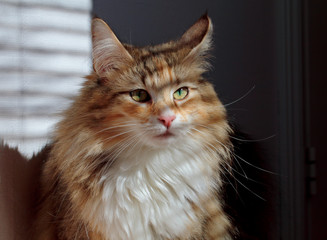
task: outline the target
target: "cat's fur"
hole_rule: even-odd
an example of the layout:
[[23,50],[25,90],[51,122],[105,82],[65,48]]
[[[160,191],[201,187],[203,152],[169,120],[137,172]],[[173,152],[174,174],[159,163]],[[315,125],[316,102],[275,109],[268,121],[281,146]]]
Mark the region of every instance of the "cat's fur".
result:
[[[71,240],[75,239],[108,240],[147,240],[154,239],[213,240],[232,239],[230,234],[231,223],[223,211],[220,193],[222,187],[221,174],[224,169],[229,166],[231,146],[229,139],[230,128],[226,120],[226,113],[213,88],[202,76],[208,66],[207,53],[211,46],[212,22],[205,14],[178,40],[159,45],[140,48],[120,43],[109,27],[101,19],[93,19],[92,24],[93,58],[94,72],[88,77],[79,95],[71,106],[64,114],[64,118],[57,126],[51,153],[44,166],[42,178],[42,200],[36,223],[34,240]],[[137,89],[145,89],[152,98],[145,102],[136,102],[130,97],[130,92]],[[173,100],[173,93],[182,87],[187,87],[189,92],[185,99]]]

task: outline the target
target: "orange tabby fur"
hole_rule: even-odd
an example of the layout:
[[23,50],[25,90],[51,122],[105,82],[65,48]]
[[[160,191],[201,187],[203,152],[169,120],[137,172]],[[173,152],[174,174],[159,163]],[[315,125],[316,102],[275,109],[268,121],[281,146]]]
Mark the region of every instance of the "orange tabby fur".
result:
[[[81,91],[70,108],[64,112],[64,118],[57,126],[54,136],[51,154],[44,167],[42,177],[42,198],[36,221],[33,240],[64,240],[81,239],[102,240],[155,239],[184,240],[199,239],[214,240],[231,239],[231,223],[223,211],[222,200],[219,196],[222,185],[220,174],[229,164],[231,146],[229,140],[230,129],[226,120],[226,113],[213,88],[201,75],[208,69],[207,52],[210,48],[212,28],[211,20],[205,15],[198,20],[179,40],[159,45],[140,48],[120,43],[108,26],[101,19],[94,19],[92,23],[93,57],[94,72],[89,75]],[[179,134],[153,136],[159,127],[156,118],[167,113],[177,115],[177,123],[186,131],[174,130]],[[132,101],[129,92],[137,89],[146,89],[151,96],[151,101],[143,103]],[[181,87],[187,87],[189,92],[184,100],[172,100],[172,93]],[[128,219],[141,215],[145,219],[134,219],[135,229],[141,228],[139,235],[132,231],[134,224],[127,224]],[[169,206],[163,210],[155,208],[166,204],[181,211],[171,215]],[[127,184],[130,178],[145,181],[138,183],[131,181]],[[198,172],[201,176],[184,176]],[[179,190],[189,195],[180,197]],[[136,202],[135,207],[129,208],[131,202]],[[177,219],[175,224],[169,224],[173,219]],[[188,183],[194,179],[194,187]],[[149,199],[139,200],[146,195]],[[119,218],[126,218],[126,227],[124,221]],[[149,201],[149,206],[143,203]],[[160,169],[153,168],[160,165]],[[157,128],[147,127],[153,125]]]

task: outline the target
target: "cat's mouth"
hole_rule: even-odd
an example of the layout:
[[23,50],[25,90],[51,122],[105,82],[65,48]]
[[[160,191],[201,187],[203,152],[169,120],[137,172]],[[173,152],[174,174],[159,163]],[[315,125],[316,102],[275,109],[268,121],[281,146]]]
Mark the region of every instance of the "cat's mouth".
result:
[[158,135],[154,136],[157,138],[161,139],[165,139],[170,138],[176,136],[174,134],[167,130],[165,133]]
[[146,144],[151,146],[153,147],[160,148],[164,147],[163,148],[167,147],[167,146],[175,143],[178,135],[170,130],[168,130],[161,132],[156,132],[158,133],[148,136],[150,137],[146,142]]

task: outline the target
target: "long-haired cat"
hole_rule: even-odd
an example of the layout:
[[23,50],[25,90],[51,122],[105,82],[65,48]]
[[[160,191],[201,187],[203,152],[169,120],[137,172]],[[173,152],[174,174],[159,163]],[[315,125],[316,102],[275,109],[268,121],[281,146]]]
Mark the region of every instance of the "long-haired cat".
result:
[[70,108],[64,112],[64,117],[55,130],[52,147],[49,158],[45,163],[42,176],[42,198],[36,221],[34,240],[71,240],[75,239],[92,240],[211,240],[232,239],[230,220],[223,211],[223,200],[220,193],[222,188],[221,173],[229,165],[231,146],[229,139],[230,128],[226,119],[226,113],[211,84],[204,79],[202,75],[208,68],[208,51],[211,47],[212,23],[208,16],[204,15],[177,40],[155,46],[137,47],[121,43],[106,23],[99,19],[93,19],[92,24],[93,64],[94,71],[88,77],[81,91]]

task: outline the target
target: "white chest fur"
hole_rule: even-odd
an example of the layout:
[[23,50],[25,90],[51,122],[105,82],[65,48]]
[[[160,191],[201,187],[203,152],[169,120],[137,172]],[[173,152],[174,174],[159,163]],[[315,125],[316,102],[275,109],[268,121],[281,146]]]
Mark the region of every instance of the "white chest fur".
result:
[[185,231],[190,222],[196,218],[189,201],[198,203],[200,195],[202,197],[209,193],[212,186],[210,179],[212,172],[205,160],[208,156],[204,153],[197,154],[184,152],[179,150],[166,150],[161,152],[141,151],[135,156],[125,159],[109,171],[107,175],[103,177],[104,185],[101,197],[90,199],[88,203],[89,209],[85,213],[90,219],[98,231],[103,232],[111,240],[146,240],[170,238],[176,236]]

